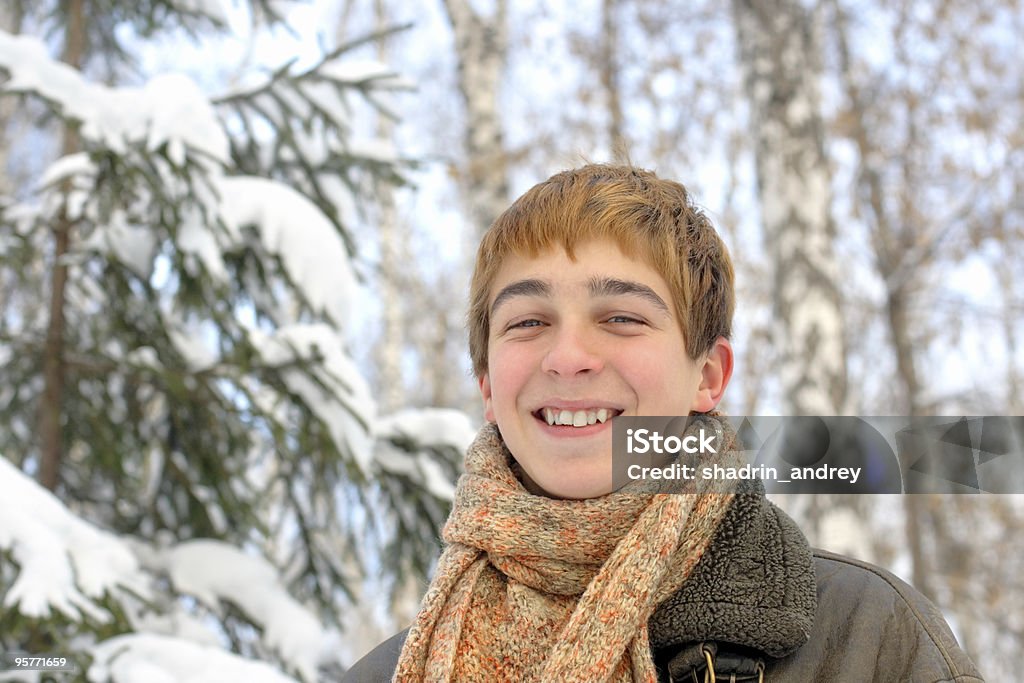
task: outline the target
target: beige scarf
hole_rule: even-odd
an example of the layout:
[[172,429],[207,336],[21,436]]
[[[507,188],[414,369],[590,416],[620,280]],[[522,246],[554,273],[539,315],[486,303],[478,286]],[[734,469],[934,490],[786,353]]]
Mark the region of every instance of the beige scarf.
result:
[[[657,605],[682,586],[705,550],[733,495],[726,481],[695,479],[684,494],[636,494],[629,488],[591,500],[554,500],[526,492],[513,470],[515,466],[494,424],[483,427],[466,455],[464,475],[459,479],[452,512],[442,532],[446,547],[399,658],[394,680],[399,682],[442,681],[657,681],[648,638],[647,622]],[[735,436],[725,421],[708,416],[723,433],[729,451],[715,457],[720,464],[739,457],[732,447]]]

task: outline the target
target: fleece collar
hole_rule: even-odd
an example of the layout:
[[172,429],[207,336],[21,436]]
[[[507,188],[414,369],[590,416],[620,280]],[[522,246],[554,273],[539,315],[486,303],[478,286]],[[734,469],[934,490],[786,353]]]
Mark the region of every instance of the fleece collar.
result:
[[682,588],[659,606],[649,621],[650,641],[655,651],[708,641],[744,646],[772,657],[784,657],[795,650],[809,639],[816,607],[816,586],[812,553],[806,539],[791,519],[766,499],[761,482],[749,482],[736,494],[709,547]]

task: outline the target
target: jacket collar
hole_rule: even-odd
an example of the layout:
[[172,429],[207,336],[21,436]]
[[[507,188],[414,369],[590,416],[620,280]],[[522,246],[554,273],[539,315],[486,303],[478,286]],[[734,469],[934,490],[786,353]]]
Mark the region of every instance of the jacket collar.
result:
[[649,621],[651,647],[655,651],[708,641],[738,645],[775,657],[787,656],[810,638],[816,606],[816,585],[812,553],[806,539],[791,519],[765,498],[763,486],[759,481],[747,481],[735,496],[709,547],[682,588],[659,606]]

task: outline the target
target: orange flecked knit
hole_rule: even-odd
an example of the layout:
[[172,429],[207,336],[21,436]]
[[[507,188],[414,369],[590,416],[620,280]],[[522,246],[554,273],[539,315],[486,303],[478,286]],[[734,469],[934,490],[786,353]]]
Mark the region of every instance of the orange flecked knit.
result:
[[[733,497],[731,484],[720,480],[694,480],[686,493],[658,494],[621,491],[591,500],[556,500],[528,493],[515,475],[511,457],[494,424],[484,426],[466,455],[466,473],[459,479],[452,512],[442,532],[446,547],[400,656],[394,679],[400,683],[450,681],[640,681],[656,683],[657,677],[649,646],[647,622],[657,605],[680,588],[699,560]],[[722,464],[739,464],[739,454],[730,447],[735,438],[725,421],[709,416],[724,433],[730,448],[716,458]]]

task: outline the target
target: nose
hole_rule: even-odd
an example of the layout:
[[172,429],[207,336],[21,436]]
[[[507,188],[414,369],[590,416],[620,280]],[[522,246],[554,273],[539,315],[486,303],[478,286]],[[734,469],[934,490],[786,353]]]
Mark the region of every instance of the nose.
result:
[[551,344],[543,358],[541,368],[543,372],[564,377],[572,377],[582,374],[595,373],[603,369],[603,360],[597,350],[595,339],[579,326],[566,324],[562,326],[552,338]]

